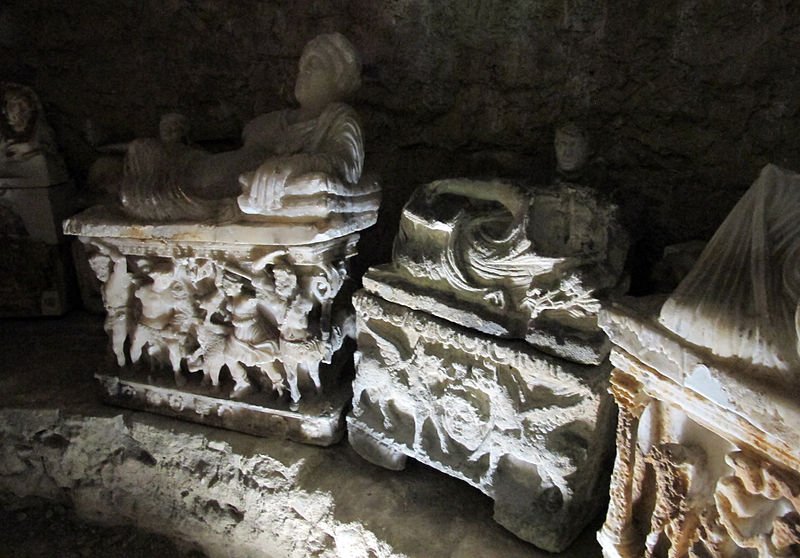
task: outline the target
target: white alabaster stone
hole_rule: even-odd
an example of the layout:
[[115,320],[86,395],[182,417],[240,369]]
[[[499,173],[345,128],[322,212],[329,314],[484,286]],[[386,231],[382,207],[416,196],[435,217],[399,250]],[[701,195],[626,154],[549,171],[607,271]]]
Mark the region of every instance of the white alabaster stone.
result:
[[[784,459],[800,470],[800,407],[796,398],[800,390],[800,380],[792,384],[778,383],[773,379],[748,376],[749,364],[740,360],[722,358],[701,347],[690,344],[659,324],[654,315],[652,306],[643,308],[632,302],[625,305],[615,305],[600,313],[601,325],[618,351],[612,353],[612,363],[618,368],[628,369],[631,354],[639,365],[658,372],[658,376],[675,385],[677,389],[695,395],[685,400],[686,408],[696,414],[705,416],[704,423],[731,438],[743,439],[754,446],[764,442],[783,455]],[[739,417],[747,421],[748,429],[740,428]],[[704,401],[703,407],[692,408],[697,401]],[[680,398],[676,395],[676,405],[680,405]]]
[[542,354],[521,341],[502,340],[390,302],[360,290],[353,299],[357,310],[358,351],[352,413],[347,417],[350,443],[366,459],[392,469],[402,469],[407,455],[477,487],[495,500],[495,519],[518,536],[549,551],[564,550],[599,509],[605,488],[604,469],[611,445],[613,407],[607,392],[608,366],[585,366]]
[[[112,388],[105,398],[114,403],[258,434],[283,433],[293,439],[320,445],[335,443],[345,431],[342,417],[350,393],[340,375],[348,353],[341,348],[346,338],[353,336],[353,319],[348,301],[338,295],[348,280],[347,260],[355,254],[359,230],[375,221],[352,219],[335,224],[327,220],[328,229],[296,224],[234,223],[226,225],[188,222],[140,224],[110,209],[95,207],[65,221],[65,232],[78,235],[85,244],[90,264],[100,282],[106,314],[105,326],[120,372],[107,371],[97,379]],[[155,374],[146,380],[142,364],[149,364]],[[188,402],[190,408],[175,409],[172,400]],[[210,405],[218,410],[211,414],[202,410]]]
[[704,250],[696,264],[662,308],[659,319],[663,325],[690,343],[707,348],[716,355],[741,360],[740,374],[763,376],[794,384],[800,365],[800,175],[767,164],[753,185],[733,209]]
[[315,244],[341,238],[369,227],[377,221],[377,210],[362,212],[333,214],[324,219],[309,223],[283,222],[279,220],[270,223],[242,221],[219,223],[203,221],[181,221],[168,223],[150,222],[141,222],[131,219],[113,207],[98,206],[87,210],[76,216],[65,221],[64,233],[78,236],[150,240],[158,242],[176,242],[197,243],[211,246],[218,244],[232,247],[249,245],[298,246]]
[[307,44],[300,58],[295,93],[300,108],[272,112],[254,118],[243,128],[241,149],[219,153],[209,153],[181,144],[181,132],[173,133],[168,120],[162,127],[160,139],[138,139],[128,146],[120,189],[120,200],[125,213],[139,220],[169,222],[183,219],[212,221],[240,219],[271,222],[314,223],[320,220],[376,212],[380,197],[373,181],[363,178],[364,149],[360,123],[356,112],[343,101],[360,86],[361,60],[352,44],[340,33],[320,35]]
[[800,541],[800,455],[798,449],[798,405],[794,393],[761,379],[743,376],[730,359],[722,359],[706,350],[688,344],[658,324],[653,313],[646,317],[628,309],[617,308],[601,315],[601,322],[615,345],[610,358],[615,367],[610,388],[620,408],[617,437],[617,456],[611,483],[611,500],[606,521],[598,536],[606,556],[623,558],[683,556],[756,557],[797,557]]
[[716,232],[685,279],[659,309],[659,302],[625,301],[600,313],[600,323],[615,347],[612,352],[612,391],[620,408],[617,438],[617,457],[611,484],[611,501],[606,521],[598,536],[607,557],[632,558],[642,556],[787,557],[800,555],[800,357],[800,313],[800,176],[769,164]]
[[587,188],[569,184],[531,189],[505,182],[451,179],[434,182],[417,189],[403,211],[392,263],[369,272],[364,286],[386,298],[493,335],[525,339],[549,353],[589,364],[603,361],[609,348],[595,321],[601,298],[623,285],[623,267],[629,240],[617,220],[616,209]]

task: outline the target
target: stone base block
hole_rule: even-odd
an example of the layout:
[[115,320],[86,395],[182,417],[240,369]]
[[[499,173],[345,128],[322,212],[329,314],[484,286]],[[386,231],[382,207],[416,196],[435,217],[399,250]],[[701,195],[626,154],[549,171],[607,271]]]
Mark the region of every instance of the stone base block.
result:
[[607,488],[607,471],[612,443],[614,406],[608,391],[609,362],[596,366],[582,365],[545,355],[524,342],[504,340],[470,330],[360,291],[354,298],[357,313],[358,349],[352,413],[348,417],[348,431],[352,447],[368,461],[393,469],[402,469],[406,455],[471,484],[495,500],[494,515],[496,521],[523,539],[553,553],[565,549],[603,505]]
[[[132,409],[152,412],[189,421],[265,437],[280,437],[303,443],[321,446],[328,446],[339,442],[345,433],[344,415],[350,402],[351,392],[347,381],[329,383],[319,395],[306,395],[296,404],[291,403],[287,393],[281,396],[268,392],[259,392],[235,399],[226,396],[224,391],[203,385],[192,378],[178,388],[172,378],[136,373],[123,369],[119,375],[95,373],[102,400],[109,404]],[[322,370],[323,376],[328,377],[328,371]],[[330,376],[340,376],[335,370]]]
[[405,453],[394,448],[391,441],[385,442],[380,434],[366,427],[352,416],[347,416],[348,441],[351,447],[362,457],[369,462],[387,469],[399,471],[406,467],[407,457]]

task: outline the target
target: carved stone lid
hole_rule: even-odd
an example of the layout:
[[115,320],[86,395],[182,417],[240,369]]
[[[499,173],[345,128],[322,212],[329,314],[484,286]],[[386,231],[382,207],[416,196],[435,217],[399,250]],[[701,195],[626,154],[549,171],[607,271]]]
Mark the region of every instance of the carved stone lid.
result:
[[272,245],[281,246],[314,244],[343,237],[360,231],[374,224],[377,219],[377,210],[355,214],[343,213],[313,223],[259,222],[240,221],[227,224],[200,222],[151,223],[134,221],[116,208],[104,206],[96,206],[64,221],[64,233],[78,236],[100,238],[117,238],[139,240],[154,240],[166,242],[200,242],[235,245]]

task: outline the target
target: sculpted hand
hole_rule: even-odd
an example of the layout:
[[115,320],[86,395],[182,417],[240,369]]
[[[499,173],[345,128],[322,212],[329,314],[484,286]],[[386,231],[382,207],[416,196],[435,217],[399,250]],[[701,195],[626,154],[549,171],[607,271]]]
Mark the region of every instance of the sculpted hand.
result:
[[243,186],[243,193],[238,199],[239,206],[243,212],[251,214],[264,214],[281,208],[281,200],[284,194],[286,183],[295,170],[289,158],[277,158],[269,160],[260,166],[256,171],[242,175],[239,180]]
[[326,183],[328,175],[320,168],[321,162],[311,156],[302,154],[285,157],[279,157],[271,159],[262,164],[256,171],[242,175],[239,180],[243,186],[243,193],[238,199],[239,206],[243,212],[250,214],[259,214],[266,215],[280,209],[283,205],[282,200],[286,193],[295,190],[302,191],[304,185]]

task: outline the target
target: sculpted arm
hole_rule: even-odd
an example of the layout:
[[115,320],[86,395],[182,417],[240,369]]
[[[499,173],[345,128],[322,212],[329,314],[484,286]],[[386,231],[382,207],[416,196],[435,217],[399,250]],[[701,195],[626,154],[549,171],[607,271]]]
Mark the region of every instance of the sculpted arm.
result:
[[317,140],[305,150],[289,155],[270,158],[255,171],[241,176],[240,181],[243,187],[243,194],[239,198],[239,207],[246,213],[262,213],[280,208],[283,195],[288,191],[295,195],[308,195],[336,190],[336,184],[353,185],[359,181],[363,165],[364,153],[361,131],[354,111],[344,104],[331,109],[330,114],[322,115]]

